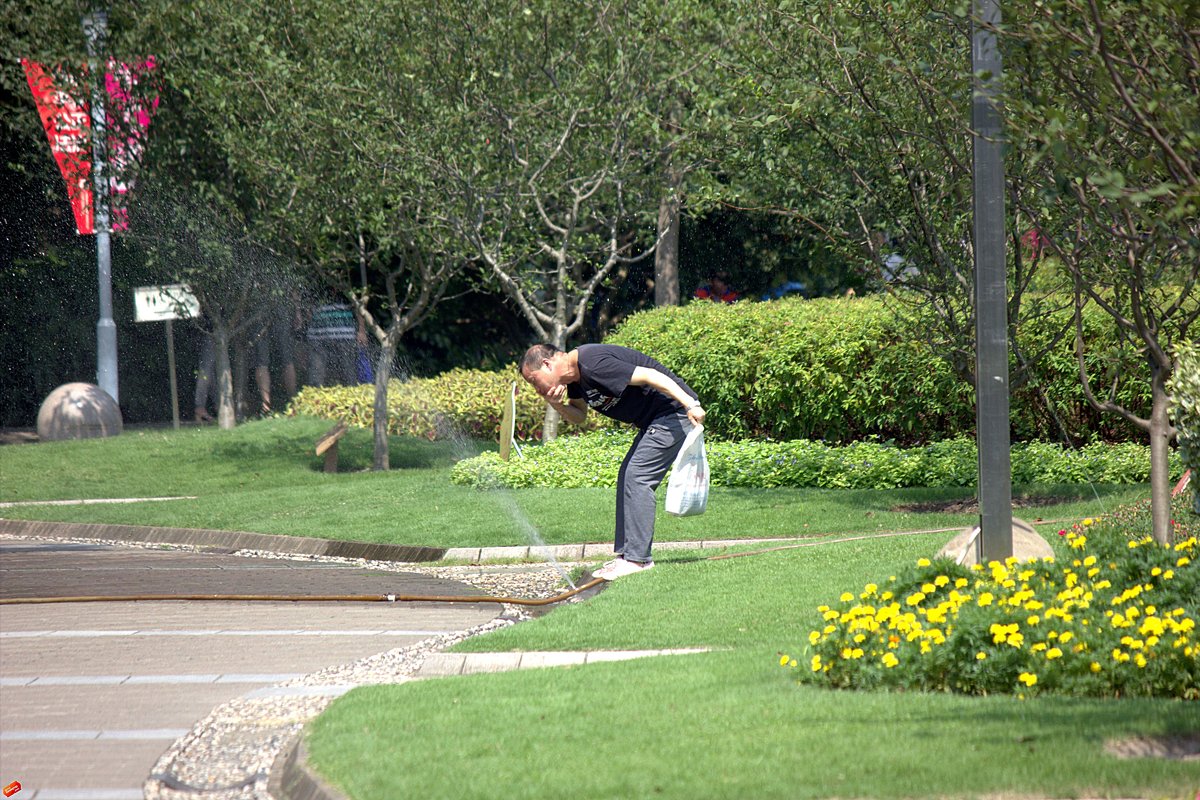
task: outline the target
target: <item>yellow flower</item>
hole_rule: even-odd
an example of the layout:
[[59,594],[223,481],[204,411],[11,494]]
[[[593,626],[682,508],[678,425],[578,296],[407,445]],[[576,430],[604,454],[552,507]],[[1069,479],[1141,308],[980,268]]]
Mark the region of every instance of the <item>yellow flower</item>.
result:
[[979,595],[977,602],[980,607],[985,607],[992,604],[993,596],[990,592],[984,592]]
[[1037,684],[1038,678],[1036,674],[1024,672],[1018,676],[1019,681],[1025,684],[1027,687],[1031,687]]
[[1055,647],[1048,650],[1046,654],[1047,660],[1052,660],[1058,658],[1060,658],[1063,654],[1059,648]]
[[791,658],[785,654],[780,657],[780,666],[787,666]]
[[1090,667],[1090,671],[1094,673],[1100,672],[1102,668],[1098,662],[1091,662]]
[[1089,517],[1090,518],[1086,518],[1081,522],[1085,526],[1089,526],[1093,524],[1095,520],[1094,519]]
[[819,672],[822,667],[821,659],[820,655],[813,655],[811,662],[811,668],[813,672]]
[[941,587],[946,585],[950,582],[948,576],[943,575],[939,575],[935,578],[934,583],[937,587]]
[[887,652],[882,656],[881,661],[887,668],[892,668],[898,665],[899,661],[893,652]]
[[920,567],[927,567],[931,565],[931,561],[926,558],[919,558],[916,564]]
[[955,582],[955,588],[963,588],[967,586],[969,582],[966,578],[958,578]]
[[1136,664],[1139,668],[1144,668],[1147,663],[1147,659],[1142,653],[1138,653],[1135,657],[1134,660]]
[[918,606],[927,596],[921,592],[916,592],[906,598],[906,604],[912,606]]
[[849,592],[844,592],[839,598],[841,602],[850,602],[854,600],[854,595]]
[[980,661],[984,660],[988,657],[986,652],[982,651],[976,653],[976,659]]

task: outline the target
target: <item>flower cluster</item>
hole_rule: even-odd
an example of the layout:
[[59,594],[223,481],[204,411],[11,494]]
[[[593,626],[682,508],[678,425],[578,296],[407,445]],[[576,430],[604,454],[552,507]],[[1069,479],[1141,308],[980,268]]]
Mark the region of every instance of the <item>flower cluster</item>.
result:
[[878,585],[868,583],[860,593],[844,593],[836,604],[820,605],[821,624],[809,634],[810,658],[781,657],[784,667],[800,667],[805,679],[831,686],[861,688],[885,686],[974,693],[1056,693],[1097,696],[1157,696],[1200,699],[1200,636],[1195,627],[1200,614],[1200,550],[1195,535],[1163,547],[1149,537],[1129,540],[1111,526],[1091,518],[1062,533],[1067,557],[1021,562],[1014,558],[966,568],[947,560],[920,559],[915,567]]

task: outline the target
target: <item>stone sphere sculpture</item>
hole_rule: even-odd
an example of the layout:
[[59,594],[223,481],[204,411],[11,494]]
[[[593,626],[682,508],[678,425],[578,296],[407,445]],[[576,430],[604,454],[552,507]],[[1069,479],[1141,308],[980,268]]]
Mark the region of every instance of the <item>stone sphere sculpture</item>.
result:
[[121,413],[117,402],[106,392],[94,384],[76,382],[62,385],[53,390],[42,403],[37,418],[37,432],[40,440],[45,441],[107,437],[121,434],[123,426]]

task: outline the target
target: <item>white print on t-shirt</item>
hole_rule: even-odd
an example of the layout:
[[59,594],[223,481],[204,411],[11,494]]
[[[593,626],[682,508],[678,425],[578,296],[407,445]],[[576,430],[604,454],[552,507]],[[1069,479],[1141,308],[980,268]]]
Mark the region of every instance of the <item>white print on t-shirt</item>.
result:
[[590,388],[585,391],[586,404],[592,409],[600,413],[604,413],[616,405],[620,398],[606,395],[595,389]]

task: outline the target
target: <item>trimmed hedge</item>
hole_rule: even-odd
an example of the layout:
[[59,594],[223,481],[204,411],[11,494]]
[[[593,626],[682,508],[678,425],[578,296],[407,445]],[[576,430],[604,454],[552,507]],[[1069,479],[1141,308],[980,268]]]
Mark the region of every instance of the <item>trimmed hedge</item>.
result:
[[[521,441],[540,438],[545,405],[528,384],[518,377],[515,366],[501,371],[454,369],[433,378],[412,378],[406,381],[391,380],[388,387],[388,433],[426,438],[431,440],[462,436],[485,440],[498,439],[504,401],[515,381],[517,386],[516,401],[516,438]],[[288,408],[289,415],[308,415],[345,421],[354,426],[372,428],[374,388],[370,383],[351,386],[304,387],[293,399]]]
[[[778,442],[750,441],[706,441],[712,485],[755,488],[794,487],[884,489],[908,487],[974,487],[977,474],[977,455],[974,440],[958,438],[907,449],[876,441],[862,441],[839,447],[809,440]],[[452,483],[480,488],[570,488],[615,486],[619,466],[634,436],[631,430],[603,430],[576,437],[561,437],[550,443],[524,449],[524,458],[513,454],[506,463],[493,451],[460,461],[451,470]],[[1044,443],[1015,444],[1012,451],[1012,483],[1019,485],[1041,484],[1140,483],[1149,480],[1149,447],[1135,444],[1093,444],[1077,450]],[[1177,454],[1171,454],[1171,475],[1177,478],[1183,471]]]
[[[975,426],[974,390],[955,376],[947,362],[932,355],[926,342],[913,338],[913,330],[934,331],[933,323],[876,295],[862,298],[788,299],[773,302],[732,304],[694,303],[682,307],[658,308],[632,316],[606,341],[645,351],[675,371],[699,393],[710,416],[706,423],[713,438],[768,437],[781,440],[808,439],[844,443],[872,436],[912,444],[973,434]],[[1043,359],[1036,383],[1014,390],[1010,398],[1014,440],[1061,440],[1061,432],[1044,400],[1047,396],[1073,436],[1085,439],[1123,439],[1139,434],[1114,417],[1101,415],[1088,406],[1081,389],[1070,335]],[[1140,413],[1148,413],[1150,382],[1138,378],[1138,367],[1106,360],[1119,349],[1114,324],[1102,310],[1089,308],[1084,317],[1084,335],[1089,344],[1089,369],[1104,384],[1115,370],[1125,370],[1116,400]],[[1026,323],[1021,342],[1024,352],[1037,352],[1071,317],[1061,310]]]
[[[934,327],[876,296],[866,297],[728,304],[701,303],[654,309],[631,316],[607,342],[641,349],[674,370],[698,392],[709,415],[706,422],[708,439],[812,440],[843,444],[871,438],[913,445],[975,435],[975,401],[972,387],[958,379],[945,361],[930,354],[928,343],[913,338],[911,330]],[[502,400],[514,381],[517,385],[517,435],[520,440],[540,439],[544,405],[511,366],[497,372],[455,369],[436,377],[389,384],[389,432],[432,438],[461,435],[493,440],[498,434]],[[1086,404],[1080,384],[1070,336],[1044,357],[1036,383],[1014,389],[1010,402],[1013,441],[1061,440],[1056,413],[1077,441],[1140,441],[1143,435],[1114,416],[1101,415]],[[1138,367],[1119,362],[1110,355],[1119,351],[1112,321],[1102,311],[1091,310],[1083,317],[1092,374],[1099,383],[1110,383],[1114,373],[1122,374],[1116,401],[1141,414],[1149,413],[1149,381],[1138,378]],[[371,427],[372,386],[306,388],[292,401],[291,410]],[[1021,338],[1024,352],[1037,352],[1069,318],[1059,311],[1027,324]],[[613,425],[593,414],[583,431]],[[581,430],[567,424],[565,433]]]

